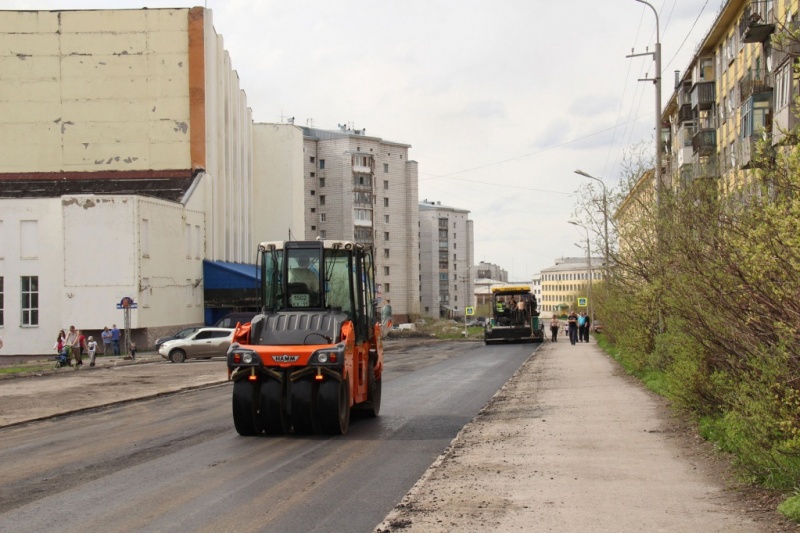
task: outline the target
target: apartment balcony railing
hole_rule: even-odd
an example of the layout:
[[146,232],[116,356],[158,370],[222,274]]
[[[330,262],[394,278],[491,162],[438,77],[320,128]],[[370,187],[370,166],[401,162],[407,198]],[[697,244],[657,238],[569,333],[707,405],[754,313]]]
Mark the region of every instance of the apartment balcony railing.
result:
[[761,0],[753,0],[744,10],[742,17],[739,21],[739,33],[741,37],[741,41],[747,43],[760,43],[766,41],[775,30],[775,24],[773,6],[773,1]]
[[702,82],[694,85],[691,92],[691,104],[693,109],[709,109],[715,104],[715,82]]
[[716,178],[720,176],[718,160],[715,156],[711,156],[707,157],[699,157],[693,162],[691,174],[692,179],[701,179]]
[[693,136],[692,143],[694,153],[711,153],[716,150],[716,131],[713,129],[704,129],[699,131]]
[[774,82],[772,73],[769,73],[764,69],[748,72],[739,82],[739,93],[740,97],[739,104],[740,105],[753,95],[768,93],[773,91]]
[[678,118],[681,123],[693,120],[694,119],[694,115],[691,104],[684,104],[679,108],[678,113]]

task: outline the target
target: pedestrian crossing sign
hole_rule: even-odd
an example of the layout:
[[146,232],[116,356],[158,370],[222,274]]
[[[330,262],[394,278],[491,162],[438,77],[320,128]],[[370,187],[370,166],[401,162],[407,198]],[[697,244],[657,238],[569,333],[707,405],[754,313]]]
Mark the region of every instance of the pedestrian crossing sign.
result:
[[587,298],[583,297],[582,298],[578,298],[578,306],[581,307],[587,307]]
[[473,316],[474,314],[474,307],[468,306],[465,310],[465,314],[468,316]]

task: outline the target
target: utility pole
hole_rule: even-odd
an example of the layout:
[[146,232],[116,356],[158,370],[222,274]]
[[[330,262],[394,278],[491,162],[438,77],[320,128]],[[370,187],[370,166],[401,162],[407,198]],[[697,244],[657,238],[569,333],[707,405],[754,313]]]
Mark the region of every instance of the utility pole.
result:
[[659,20],[657,10],[648,2],[644,0],[634,0],[650,7],[655,15],[656,21],[656,40],[654,52],[639,53],[626,56],[628,58],[651,55],[654,59],[655,63],[655,74],[653,78],[640,78],[639,81],[651,81],[654,83],[656,92],[655,99],[655,170],[656,192],[656,203],[660,213],[663,187],[661,173],[661,49],[659,25]]

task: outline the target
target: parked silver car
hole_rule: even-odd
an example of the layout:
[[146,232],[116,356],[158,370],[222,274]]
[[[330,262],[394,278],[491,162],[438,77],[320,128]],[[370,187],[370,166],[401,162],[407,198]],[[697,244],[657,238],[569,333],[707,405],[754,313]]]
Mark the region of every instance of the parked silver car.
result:
[[232,339],[234,330],[230,328],[205,327],[198,330],[185,338],[165,341],[157,351],[163,358],[175,363],[183,362],[188,358],[203,358],[207,359],[218,356],[225,356]]

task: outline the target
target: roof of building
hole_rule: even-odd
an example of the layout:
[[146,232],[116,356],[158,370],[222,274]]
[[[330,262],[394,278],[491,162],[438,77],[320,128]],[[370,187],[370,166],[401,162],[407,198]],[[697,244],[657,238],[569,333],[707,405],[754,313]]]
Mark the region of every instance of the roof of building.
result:
[[192,186],[196,178],[190,169],[175,171],[107,172],[77,173],[25,173],[0,175],[0,198],[57,198],[64,195],[88,194],[105,195],[137,195],[157,198],[169,201],[181,202]]
[[[585,258],[580,261],[571,261],[559,263],[554,266],[542,269],[541,273],[565,272],[586,270],[588,262]],[[593,269],[597,268],[598,269],[602,267],[603,263],[602,258],[598,259],[593,258],[591,262]]]

